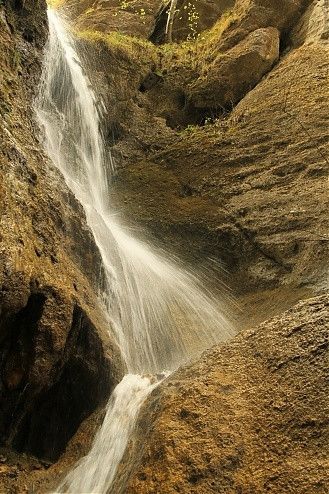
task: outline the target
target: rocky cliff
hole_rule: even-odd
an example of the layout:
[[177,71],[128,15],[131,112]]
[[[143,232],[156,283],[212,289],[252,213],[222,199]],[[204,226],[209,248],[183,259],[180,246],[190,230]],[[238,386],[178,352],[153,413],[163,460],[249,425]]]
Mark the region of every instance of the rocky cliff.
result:
[[[82,421],[106,400],[115,384],[120,380],[123,370],[118,349],[110,338],[95,295],[97,274],[100,270],[100,257],[84,218],[84,212],[66,186],[63,178],[43,154],[38,138],[39,131],[34,121],[33,104],[40,77],[42,51],[47,35],[46,6],[43,1],[28,1],[21,2],[7,1],[0,3],[0,46],[1,90],[0,209],[1,213],[0,302],[0,426],[1,446],[32,454],[46,460],[56,460]],[[12,468],[2,465],[1,470],[4,482],[11,477]],[[7,488],[0,484],[0,491],[9,492]]]
[[[134,22],[147,23],[139,9],[143,8],[155,23],[159,16],[148,5],[130,2],[124,7],[117,1],[106,7],[100,2],[79,4],[75,25],[86,53],[92,77],[108,108],[107,125],[108,141],[118,168],[113,184],[112,202],[128,222],[143,228],[157,242],[189,259],[212,257],[220,261],[229,272],[236,291],[244,293],[281,287],[306,287],[315,292],[326,284],[327,232],[327,199],[326,187],[328,142],[326,113],[328,93],[326,87],[328,65],[327,6],[306,1],[274,2],[240,0],[229,6],[220,2],[216,22],[211,21],[197,37],[181,43],[154,45],[146,39],[152,35],[134,30]],[[134,16],[129,36],[125,35],[125,23],[120,16]],[[200,15],[209,9],[209,2],[197,2]],[[102,29],[94,18],[103,16],[109,31]],[[107,8],[111,9],[116,25],[108,23]],[[81,26],[82,18],[89,21]]]

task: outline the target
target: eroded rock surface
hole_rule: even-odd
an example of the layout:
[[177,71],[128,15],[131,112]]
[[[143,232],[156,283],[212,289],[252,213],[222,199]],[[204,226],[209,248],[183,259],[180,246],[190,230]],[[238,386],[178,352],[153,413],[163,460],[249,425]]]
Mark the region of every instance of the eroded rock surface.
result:
[[[301,295],[320,292],[327,286],[328,232],[327,166],[328,162],[328,48],[324,25],[321,36],[315,36],[312,26],[319,25],[319,6],[309,1],[238,0],[232,5],[217,1],[211,16],[195,27],[203,32],[195,43],[155,46],[144,40],[149,37],[161,42],[164,14],[159,2],[68,2],[91,81],[109,109],[104,118],[105,136],[118,166],[113,180],[111,202],[129,222],[143,226],[157,241],[189,259],[213,257],[225,264],[236,294],[244,294],[266,289],[270,300],[275,288],[297,289],[286,306]],[[55,460],[82,419],[104,400],[122,373],[118,351],[108,337],[93,294],[101,264],[81,208],[40,150],[30,109],[40,71],[40,50],[46,34],[44,4],[27,2],[4,2],[0,8],[1,64],[4,76],[1,86],[2,137],[0,186],[2,231],[1,260],[1,355],[3,442]],[[328,299],[319,297],[237,338],[230,344],[206,354],[198,363],[182,370],[155,392],[140,421],[137,440],[138,451],[131,478],[123,467],[113,492],[173,492],[224,492],[325,493],[328,487],[325,469],[327,423],[324,417],[326,344]],[[86,421],[62,462],[34,477],[34,463],[23,468],[21,479],[16,482],[5,464],[5,488],[21,494],[24,482],[52,483],[85,451],[90,433]],[[180,30],[177,16],[173,39],[184,39],[188,34]],[[205,12],[215,3],[200,0]],[[10,463],[19,475],[19,459]],[[73,393],[71,410],[66,402]],[[311,405],[318,398],[319,410]],[[119,32],[139,37],[133,39]]]
[[84,218],[83,210],[66,186],[62,177],[41,151],[37,136],[39,132],[34,122],[32,107],[40,76],[42,49],[47,35],[46,6],[43,1],[5,2],[0,7],[1,130],[0,169],[1,226],[0,263],[0,430],[1,444],[51,460],[56,460],[80,424],[98,405],[104,403],[123,372],[120,353],[110,337],[95,296],[100,269],[100,257]]
[[[179,493],[256,493],[324,494],[329,490],[328,460],[329,429],[328,425],[329,299],[325,296],[298,303],[294,308],[254,329],[243,333],[233,341],[204,354],[199,361],[180,370],[153,392],[142,412],[138,426],[117,480],[111,492],[131,494]],[[127,477],[124,465],[132,460],[133,470]]]
[[189,240],[188,248],[184,242],[183,252],[198,250],[203,255],[212,255],[222,260],[233,275],[238,274],[240,288],[272,287],[284,284],[299,284],[320,287],[327,283],[328,231],[328,198],[327,189],[328,149],[327,91],[328,49],[325,44],[312,44],[292,51],[284,57],[275,69],[242,100],[228,117],[201,128],[193,127],[181,132],[179,139],[157,154],[149,154],[148,159],[122,167],[114,184],[117,204],[126,204],[126,215],[153,231],[156,236],[170,244],[179,246],[179,233]]

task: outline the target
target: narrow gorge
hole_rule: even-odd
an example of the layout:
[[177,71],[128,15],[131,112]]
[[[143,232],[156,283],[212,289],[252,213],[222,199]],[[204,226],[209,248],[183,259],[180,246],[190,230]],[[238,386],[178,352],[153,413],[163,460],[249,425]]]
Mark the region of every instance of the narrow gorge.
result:
[[329,490],[328,363],[329,316],[328,273],[328,193],[329,7],[326,0],[176,0],[83,0],[1,0],[0,5],[1,223],[0,378],[0,492],[17,494],[51,492],[81,494],[262,493],[325,494]]

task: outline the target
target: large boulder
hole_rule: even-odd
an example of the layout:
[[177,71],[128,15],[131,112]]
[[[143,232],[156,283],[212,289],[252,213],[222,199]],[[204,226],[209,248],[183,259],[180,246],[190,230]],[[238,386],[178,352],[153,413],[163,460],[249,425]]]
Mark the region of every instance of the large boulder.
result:
[[258,28],[272,26],[277,28],[282,34],[282,39],[284,42],[286,37],[294,26],[307,6],[311,3],[311,0],[237,0],[234,8],[232,11],[233,20],[224,30],[218,41],[217,45],[219,50],[224,51],[235,45],[247,36],[251,32]]
[[211,494],[238,493],[305,494],[329,492],[329,476],[327,464],[329,451],[328,400],[329,297],[323,296],[302,302],[282,315],[240,335],[231,342],[205,353],[200,360],[178,371],[155,390],[144,406],[134,436],[131,441],[111,492],[116,494],[193,493]]
[[196,107],[201,108],[225,108],[234,105],[249,91],[257,84],[260,80],[272,67],[279,57],[279,42],[280,32],[275,28],[270,27],[266,28],[258,29],[247,36],[245,39],[223,55],[219,53],[212,63],[206,66],[198,79],[188,86],[187,93],[191,103]]
[[163,10],[163,2],[160,0],[152,1],[154,0],[99,0],[95,1],[87,0],[83,2],[78,2],[75,0],[68,0],[64,2],[64,7],[69,11],[70,15],[74,20],[76,28],[80,31],[86,30],[105,33],[118,32],[122,34],[144,38],[150,37],[155,29],[156,19],[160,11]]

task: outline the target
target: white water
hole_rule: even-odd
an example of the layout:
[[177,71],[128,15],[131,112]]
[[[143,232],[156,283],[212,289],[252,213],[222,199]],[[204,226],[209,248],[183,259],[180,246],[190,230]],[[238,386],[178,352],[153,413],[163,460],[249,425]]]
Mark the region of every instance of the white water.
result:
[[72,471],[58,488],[58,492],[85,493],[106,493],[110,486],[132,430],[141,405],[149,392],[156,386],[155,380],[142,375],[171,371],[196,354],[231,335],[232,329],[218,302],[202,285],[196,277],[175,263],[168,261],[166,257],[133,237],[119,225],[109,204],[109,189],[114,166],[104,144],[101,128],[102,120],[106,115],[99,114],[102,106],[95,96],[76,49],[74,39],[69,33],[63,20],[51,9],[48,14],[50,30],[50,35],[37,107],[37,114],[44,133],[46,150],[53,161],[62,172],[68,185],[85,209],[86,217],[102,257],[105,274],[105,284],[100,282],[100,296],[105,303],[109,324],[109,330],[120,346],[129,373],[116,388],[107,406],[107,414],[89,455]]
[[124,453],[127,443],[129,437],[135,424],[136,418],[141,405],[148,394],[153,390],[157,383],[152,384],[149,378],[130,374],[125,376],[114,391],[107,406],[107,411],[102,428],[98,432],[91,452],[86,456],[76,469],[70,472],[59,488],[59,491],[64,491],[68,488],[74,489],[74,494],[89,493],[99,493],[106,492],[106,487],[110,486],[114,478],[116,472],[116,468],[109,468],[110,465],[118,465]]

